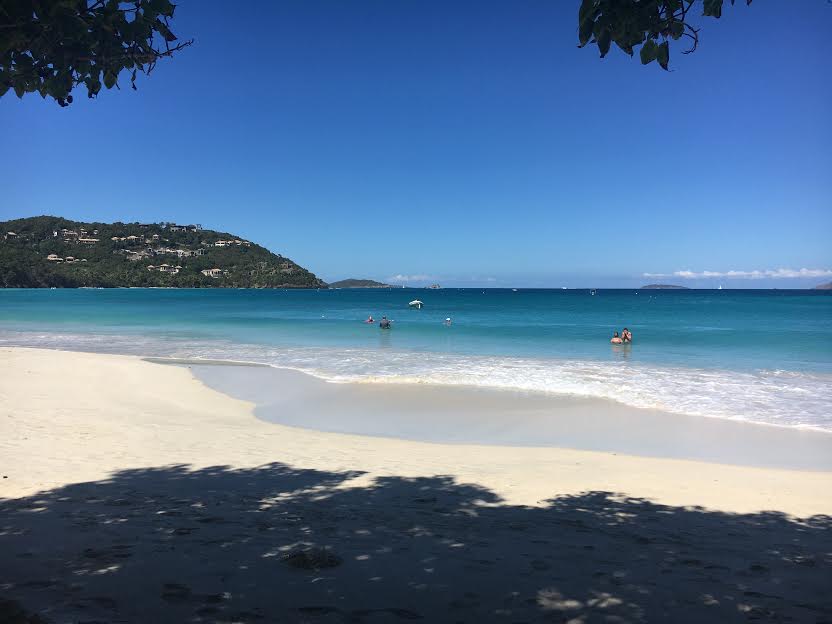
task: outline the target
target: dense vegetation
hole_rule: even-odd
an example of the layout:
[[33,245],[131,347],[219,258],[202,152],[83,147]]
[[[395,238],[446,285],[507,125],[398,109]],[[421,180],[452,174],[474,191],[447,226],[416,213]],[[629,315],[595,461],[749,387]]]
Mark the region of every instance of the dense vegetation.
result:
[[392,288],[391,285],[376,281],[367,279],[357,279],[352,278],[330,283],[329,288]]
[[[102,89],[120,88],[120,79],[126,74],[134,90],[138,73],[150,74],[159,60],[169,57],[191,44],[193,40],[179,41],[170,26],[176,7],[170,0],[4,0],[0,9],[0,96],[11,91],[21,97],[26,93],[36,92],[66,107],[73,102],[72,90],[77,86],[85,85],[88,97],[94,98]],[[700,11],[698,5],[701,1],[701,15],[716,18],[721,17],[724,0],[581,0],[578,16],[578,40],[581,47],[594,43],[604,58],[613,43],[632,56],[639,45],[642,64],[656,62],[666,71],[669,65],[671,41],[687,40],[688,46],[682,54],[693,52],[699,44],[699,29],[690,18]]]
[[[290,260],[231,234],[209,230],[174,231],[166,224],[83,223],[56,217],[44,216],[0,222],[0,287],[194,287],[309,288],[326,286],[315,275]],[[85,229],[87,238],[98,242],[70,240],[64,230],[78,234]],[[205,276],[201,270],[221,269],[218,277]],[[170,272],[180,267],[176,273],[161,272],[157,268],[164,264]],[[229,246],[216,247],[217,241],[229,241]],[[176,252],[204,254],[179,257]],[[63,260],[49,260],[50,253]]]
[[[686,41],[688,46],[681,54],[688,54],[698,49],[700,28],[695,26],[691,18],[698,13],[704,17],[721,18],[724,0],[655,0],[582,0],[578,16],[578,31],[579,47],[595,43],[602,58],[609,52],[612,43],[632,57],[637,46],[641,46],[639,53],[641,63],[645,65],[656,61],[663,70],[669,69],[671,41]],[[749,6],[753,0],[745,0]],[[733,6],[735,0],[729,0]]]
[[20,97],[32,91],[53,99],[61,106],[67,106],[73,102],[72,89],[84,84],[91,99],[103,88],[119,87],[119,78],[122,73],[128,74],[131,87],[136,90],[137,73],[150,74],[158,61],[190,45],[192,41],[178,42],[169,25],[176,8],[169,0],[134,0],[127,2],[96,0],[4,0],[0,9],[0,96],[11,89]]

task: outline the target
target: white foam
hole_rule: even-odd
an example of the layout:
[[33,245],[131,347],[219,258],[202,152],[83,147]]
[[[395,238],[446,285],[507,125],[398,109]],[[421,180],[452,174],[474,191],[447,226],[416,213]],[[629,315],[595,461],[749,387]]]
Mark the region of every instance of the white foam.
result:
[[121,335],[0,332],[0,344],[56,348],[86,351],[254,362],[303,371],[332,382],[385,383],[422,383],[446,385],[465,385],[604,398],[641,408],[655,408],[670,412],[754,422],[781,426],[813,428],[832,431],[832,374],[771,370],[748,372],[679,367],[663,367],[625,361],[593,361],[477,356],[388,350],[334,349],[315,347],[283,348],[215,341],[210,342]]

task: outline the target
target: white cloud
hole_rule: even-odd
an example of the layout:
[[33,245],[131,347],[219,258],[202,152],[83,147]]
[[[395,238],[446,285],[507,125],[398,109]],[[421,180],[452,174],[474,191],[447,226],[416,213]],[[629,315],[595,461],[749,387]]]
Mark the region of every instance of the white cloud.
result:
[[703,271],[699,272],[688,270],[676,271],[670,274],[652,273],[643,273],[644,277],[654,278],[659,277],[676,277],[684,279],[707,279],[712,278],[735,279],[780,279],[803,278],[820,278],[832,276],[832,269],[809,269],[805,268],[795,269],[780,268],[776,269],[745,271],[741,270],[717,271]]
[[418,282],[429,281],[434,279],[432,276],[423,274],[407,275],[398,274],[385,278],[385,282],[401,283],[406,282]]

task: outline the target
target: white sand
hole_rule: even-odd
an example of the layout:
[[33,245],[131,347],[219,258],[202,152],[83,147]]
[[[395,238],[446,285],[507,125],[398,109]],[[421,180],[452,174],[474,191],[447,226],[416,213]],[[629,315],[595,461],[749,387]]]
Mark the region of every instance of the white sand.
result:
[[[437,621],[509,621],[564,614],[586,622],[607,613],[628,621],[667,617],[683,621],[778,613],[811,620],[830,607],[821,582],[830,569],[829,518],[816,518],[807,525],[793,519],[832,513],[832,473],[754,468],[563,449],[446,445],[318,432],[262,422],[252,415],[253,406],[206,388],[184,368],[150,363],[134,357],[2,348],[0,360],[0,591],[59,622],[80,618],[131,621],[250,621],[292,613],[287,621],[389,621],[421,616]],[[297,571],[280,555],[304,547],[327,548],[338,555],[340,566]]]
[[745,512],[776,510],[799,516],[832,513],[832,473],[782,471],[561,449],[431,444],[318,432],[261,422],[251,415],[252,405],[205,388],[186,369],[149,363],[134,357],[14,348],[0,350],[0,452],[5,478],[0,485],[3,497],[19,497],[64,484],[103,479],[115,470],[183,463],[197,468],[214,465],[251,467],[278,461],[301,467],[332,471],[359,470],[368,473],[353,485],[362,485],[379,476],[453,475],[458,481],[486,487],[510,504],[532,505],[553,496],[590,491],[615,491],[675,506],[697,505],[726,511]]

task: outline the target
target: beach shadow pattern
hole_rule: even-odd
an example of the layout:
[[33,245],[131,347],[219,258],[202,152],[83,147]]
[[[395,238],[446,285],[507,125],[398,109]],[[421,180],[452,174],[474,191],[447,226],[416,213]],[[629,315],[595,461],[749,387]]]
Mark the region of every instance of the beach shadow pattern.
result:
[[779,513],[737,514],[665,506],[601,491],[554,498],[539,507],[507,506],[493,492],[443,476],[423,478],[386,477],[350,485],[360,473],[304,470],[277,463],[253,469],[212,468],[195,470],[183,465],[121,471],[108,480],[70,485],[22,499],[0,499],[0,607],[0,622],[103,622],[214,623],[301,622],[315,623],[438,622],[749,622],[832,622],[832,517],[791,518]]

